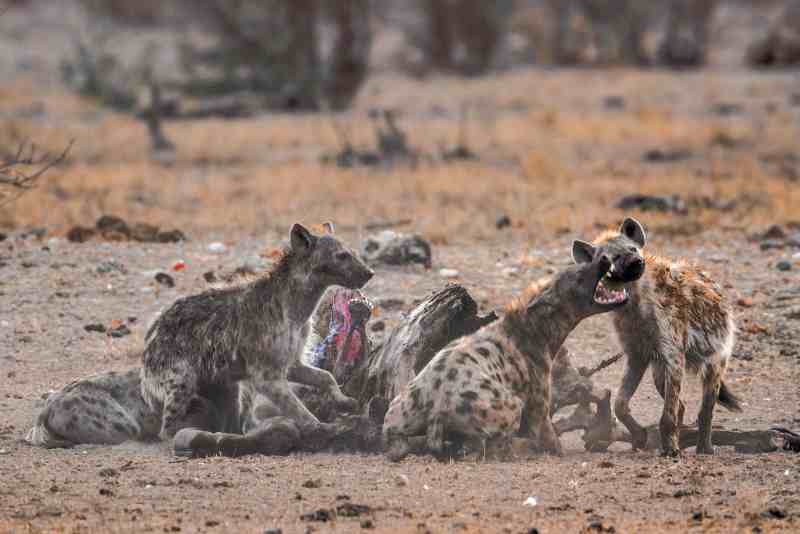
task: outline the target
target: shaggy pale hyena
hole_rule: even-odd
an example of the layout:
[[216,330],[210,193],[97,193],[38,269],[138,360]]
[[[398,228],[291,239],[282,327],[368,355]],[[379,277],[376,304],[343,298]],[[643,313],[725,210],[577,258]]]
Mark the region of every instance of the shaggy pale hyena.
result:
[[[330,234],[332,226],[328,224],[328,234],[317,236],[297,223],[291,230],[289,247],[270,273],[250,283],[237,287],[210,291],[178,300],[157,319],[146,335],[142,375],[142,394],[149,406],[163,414],[160,437],[165,440],[174,437],[176,452],[192,454],[201,448],[204,452],[235,449],[241,436],[217,434],[239,430],[257,437],[246,436],[246,448],[270,439],[250,407],[257,406],[258,395],[265,397],[302,432],[320,430],[322,425],[291,390],[288,380],[317,387],[328,392],[336,403],[344,409],[356,409],[356,401],[344,395],[330,373],[306,364],[300,359],[309,331],[309,321],[326,289],[333,285],[359,289],[373,277],[372,271]],[[244,400],[241,411],[237,397]]]
[[664,401],[660,430],[663,455],[678,455],[678,428],[682,424],[684,408],[679,396],[686,367],[702,375],[704,391],[698,419],[699,428],[697,453],[712,454],[711,432],[713,411],[717,400],[728,409],[739,411],[741,405],[722,380],[734,344],[735,326],[731,311],[719,287],[703,272],[688,264],[650,255],[645,258],[642,253],[646,238],[641,223],[628,217],[618,230],[603,233],[591,244],[577,240],[573,251],[574,259],[578,264],[595,262],[597,257],[611,257],[614,266],[602,284],[610,290],[623,289],[629,293],[630,304],[615,313],[615,327],[627,356],[627,364],[623,380],[615,401],[615,414],[631,433],[635,448],[644,448],[647,439],[645,430],[631,416],[629,403],[647,369],[651,364],[655,384]]
[[551,371],[553,360],[567,335],[586,317],[622,306],[627,301],[624,292],[598,294],[598,283],[612,266],[606,255],[599,255],[589,263],[569,267],[551,278],[534,283],[510,304],[503,319],[486,326],[473,334],[455,341],[439,352],[392,402],[384,420],[384,440],[389,459],[399,460],[410,451],[409,437],[421,435],[427,436],[427,448],[434,454],[441,454],[445,437],[468,440],[473,444],[482,443],[489,454],[503,456],[519,428],[524,408],[528,432],[536,449],[558,454],[562,449],[551,420]]

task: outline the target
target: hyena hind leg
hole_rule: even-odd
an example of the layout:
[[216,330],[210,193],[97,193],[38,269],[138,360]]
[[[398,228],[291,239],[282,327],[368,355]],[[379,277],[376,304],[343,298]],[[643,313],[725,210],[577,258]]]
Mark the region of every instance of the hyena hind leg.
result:
[[712,427],[713,413],[719,394],[721,386],[721,375],[719,367],[715,365],[707,365],[703,374],[703,394],[700,409],[698,415],[698,438],[696,448],[696,454],[714,454],[714,448],[712,444]]

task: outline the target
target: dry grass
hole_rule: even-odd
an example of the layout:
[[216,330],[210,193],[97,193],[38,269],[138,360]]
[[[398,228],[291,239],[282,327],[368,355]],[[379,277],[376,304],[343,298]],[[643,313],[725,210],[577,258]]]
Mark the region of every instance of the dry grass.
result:
[[[450,164],[425,159],[417,166],[398,165],[383,169],[343,169],[319,163],[319,157],[340,147],[330,117],[278,115],[249,120],[168,123],[166,133],[179,146],[174,165],[164,166],[151,160],[144,126],[132,118],[100,111],[91,103],[60,93],[43,92],[23,81],[1,88],[3,113],[43,104],[46,119],[15,118],[0,123],[0,139],[6,145],[25,137],[54,152],[76,138],[70,166],[52,171],[43,187],[23,197],[0,214],[0,226],[44,225],[61,234],[74,224],[89,224],[103,212],[174,226],[193,232],[284,229],[291,221],[333,219],[341,225],[357,227],[371,221],[412,217],[415,227],[437,242],[494,238],[496,216],[507,213],[523,237],[530,239],[560,231],[584,232],[619,219],[623,214],[611,206],[621,195],[636,192],[738,200],[734,211],[692,210],[687,218],[648,214],[649,225],[679,232],[710,225],[744,228],[800,218],[800,186],[770,172],[760,159],[764,153],[792,152],[797,128],[792,109],[786,104],[791,78],[735,73],[684,75],[622,71],[527,72],[468,82],[443,78],[422,84],[393,78],[371,81],[351,115],[336,118],[357,145],[373,144],[374,128],[365,111],[374,106],[403,110],[401,122],[413,147],[431,155],[458,142],[461,106],[470,106],[467,134],[471,149],[481,155],[481,161]],[[652,148],[686,148],[694,157],[672,165],[643,163],[642,152]],[[715,102],[742,102],[747,113],[729,119],[708,112]],[[627,106],[622,112],[603,109],[603,97],[611,94],[624,96]],[[781,103],[769,116],[759,110],[766,100]]]

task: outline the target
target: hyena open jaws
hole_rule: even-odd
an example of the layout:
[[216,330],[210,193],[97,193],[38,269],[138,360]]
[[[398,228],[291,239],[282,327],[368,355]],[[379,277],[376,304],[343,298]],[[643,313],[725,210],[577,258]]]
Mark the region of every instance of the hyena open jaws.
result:
[[551,420],[551,371],[553,360],[567,335],[586,317],[625,305],[627,298],[624,292],[615,293],[608,298],[597,299],[598,284],[612,266],[608,257],[601,254],[588,263],[569,267],[549,279],[534,283],[509,305],[504,317],[471,335],[455,341],[438,353],[391,403],[384,421],[384,443],[390,460],[400,460],[410,451],[409,437],[426,436],[428,450],[436,455],[442,454],[445,438],[483,447],[488,455],[502,457],[508,453],[512,438],[519,430],[524,409],[528,434],[536,450],[560,454],[561,446]]
[[[241,286],[210,291],[178,300],[157,319],[146,335],[142,374],[142,394],[147,404],[162,414],[161,439],[175,438],[176,453],[194,454],[199,449],[225,452],[240,447],[259,452],[262,445],[269,451],[269,423],[260,420],[255,414],[259,396],[263,396],[301,432],[319,430],[322,425],[290,389],[289,380],[327,390],[334,401],[344,409],[354,409],[357,402],[343,394],[330,373],[307,365],[300,358],[309,330],[309,319],[326,289],[333,285],[359,289],[371,279],[373,272],[331,234],[332,226],[326,225],[328,232],[316,236],[297,223],[291,230],[289,247],[269,274]],[[242,432],[249,435],[236,437],[228,432]]]
[[572,254],[577,263],[593,262],[599,255],[612,258],[613,267],[599,288],[605,293],[623,290],[629,294],[631,303],[615,312],[614,324],[621,343],[627,355],[627,366],[615,402],[615,414],[629,430],[634,440],[634,448],[645,448],[646,432],[631,415],[629,404],[647,368],[651,366],[655,385],[665,402],[660,423],[663,455],[679,455],[678,430],[683,421],[684,407],[680,395],[684,372],[688,369],[699,373],[703,381],[703,395],[698,418],[699,431],[696,451],[700,454],[714,454],[711,439],[713,411],[717,400],[728,409],[741,411],[739,401],[730,391],[722,379],[734,344],[735,326],[731,310],[718,286],[702,271],[684,262],[675,262],[661,257],[641,254],[646,240],[644,228],[635,219],[627,218],[618,230],[602,234],[591,244],[577,240]]

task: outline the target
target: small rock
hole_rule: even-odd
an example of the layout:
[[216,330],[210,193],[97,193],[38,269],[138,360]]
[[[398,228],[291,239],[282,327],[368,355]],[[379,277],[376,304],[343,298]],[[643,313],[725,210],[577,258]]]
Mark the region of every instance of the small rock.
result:
[[96,233],[95,229],[79,226],[75,226],[69,230],[66,236],[68,241],[75,243],[81,243],[85,242],[93,237]]
[[741,114],[743,110],[742,106],[738,104],[734,103],[718,103],[712,106],[711,111],[717,115],[726,116]]
[[175,287],[175,282],[173,277],[163,272],[159,272],[154,276],[156,282],[169,288]]
[[102,488],[98,491],[100,495],[110,497],[114,496],[114,492],[111,489],[107,488]]
[[363,240],[361,254],[367,262],[391,265],[421,264],[428,268],[432,266],[432,254],[430,244],[419,235],[410,235],[398,233],[390,230],[386,230]]
[[648,150],[643,156],[643,161],[651,163],[668,163],[682,161],[691,158],[693,154],[689,150],[684,148],[672,149],[657,149]]
[[119,473],[116,469],[112,468],[103,468],[98,473],[100,477],[107,478],[115,477],[119,475]]
[[767,517],[778,519],[784,519],[787,517],[787,513],[783,509],[776,507],[770,507],[763,515]]
[[205,522],[205,526],[210,527],[218,526],[220,524],[219,521],[213,520],[208,520]]
[[670,212],[682,215],[688,213],[688,209],[684,201],[678,195],[666,196],[659,196],[636,194],[633,194],[622,197],[615,205],[616,208],[624,210],[637,209],[644,211],[651,211]]
[[95,332],[104,333],[108,330],[106,328],[103,324],[95,323],[93,324],[89,324],[84,326],[84,330],[88,332]]
[[227,252],[227,247],[224,243],[220,242],[211,242],[207,248],[209,252],[214,253],[221,254]]
[[131,330],[123,323],[115,328],[108,331],[107,335],[114,338],[120,338],[131,334]]
[[361,521],[360,525],[362,529],[370,529],[374,528],[374,524],[372,520],[368,519]]
[[538,501],[536,497],[533,496],[529,496],[523,503],[524,506],[532,507],[536,507],[538,505]]
[[301,515],[300,519],[303,521],[318,522],[326,522],[333,519],[336,516],[332,510],[324,509],[320,509],[313,512],[306,513]]
[[372,510],[370,506],[366,505],[352,503],[348,501],[338,505],[336,510],[338,516],[345,517],[357,517],[361,515],[370,513]]
[[738,306],[745,307],[752,307],[753,305],[753,299],[749,297],[740,297],[736,302]]
[[214,283],[217,281],[217,277],[215,273],[212,271],[208,271],[203,274],[203,276],[204,280],[208,283]]
[[157,242],[162,243],[174,243],[184,241],[188,240],[187,239],[184,233],[176,229],[166,231],[161,231],[157,234],[156,238]]
[[782,260],[776,263],[776,268],[781,271],[790,271],[792,268],[792,264],[790,261],[786,260]]
[[96,272],[99,274],[106,274],[112,272],[118,272],[122,274],[126,274],[127,270],[123,265],[113,260],[109,260],[100,263],[96,268]]
[[270,528],[264,530],[263,534],[283,534],[282,529],[278,528]]
[[395,485],[399,487],[403,487],[408,486],[409,482],[409,479],[407,475],[403,474],[398,474],[395,478]]
[[443,268],[439,270],[439,275],[445,278],[455,278],[459,276],[459,271],[455,269],[445,268]]
[[501,215],[496,221],[496,228],[499,230],[506,228],[511,226],[511,220],[509,216],[507,215]]
[[317,488],[321,487],[322,483],[321,479],[310,479],[303,482],[302,487],[307,488]]
[[767,239],[786,239],[787,235],[783,227],[777,224],[774,224],[769,226],[766,230],[757,236],[758,238],[766,240]]
[[609,110],[621,110],[625,109],[625,101],[624,97],[617,95],[611,95],[605,97],[603,101],[605,108]]

